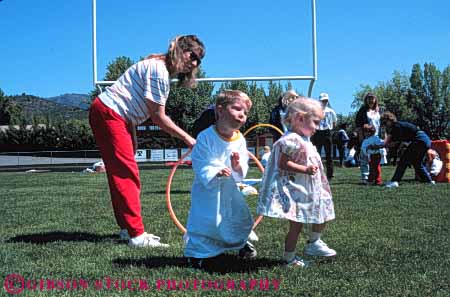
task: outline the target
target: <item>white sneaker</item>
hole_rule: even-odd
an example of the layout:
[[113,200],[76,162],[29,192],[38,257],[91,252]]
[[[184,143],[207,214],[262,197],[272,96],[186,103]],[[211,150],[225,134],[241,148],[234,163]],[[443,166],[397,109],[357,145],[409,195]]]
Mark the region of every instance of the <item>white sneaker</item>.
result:
[[396,181],[391,182],[393,181],[386,183],[385,187],[388,188],[395,188],[399,187],[398,181],[397,183]]
[[435,185],[436,183],[433,179],[430,183],[431,185]]
[[131,247],[169,247],[169,245],[168,244],[160,243],[160,237],[144,232],[144,233],[136,237],[131,238],[128,245]]
[[311,256],[318,256],[329,257],[337,255],[336,251],[328,247],[326,243],[325,243],[320,239],[319,239],[315,241],[306,245],[304,251],[305,254]]
[[248,240],[253,241],[258,241],[259,239],[255,232],[252,230],[248,238]]
[[121,229],[119,233],[119,236],[120,240],[129,240],[130,238],[129,234],[127,230],[128,229]]
[[295,267],[304,268],[310,266],[309,262],[305,260],[298,256],[296,256],[289,261],[283,260],[286,267]]

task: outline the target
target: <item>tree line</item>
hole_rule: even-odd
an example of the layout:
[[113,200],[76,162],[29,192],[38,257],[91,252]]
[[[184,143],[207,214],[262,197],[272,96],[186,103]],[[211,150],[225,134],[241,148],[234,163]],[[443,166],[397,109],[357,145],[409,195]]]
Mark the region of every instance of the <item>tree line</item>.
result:
[[[361,85],[354,95],[352,107],[356,110],[361,106],[364,94],[370,91],[377,95],[382,111],[392,111],[400,120],[404,120],[414,123],[424,130],[434,139],[450,139],[450,65],[441,72],[433,63],[425,63],[423,69],[420,64],[413,65],[410,76],[395,71],[392,79],[386,82],[381,82],[374,86],[366,85]],[[167,104],[166,111],[176,124],[185,130],[191,132],[195,120],[208,105],[213,103],[217,93],[224,89],[238,89],[248,94],[254,103],[243,131],[258,123],[268,123],[271,109],[277,104],[279,95],[292,87],[290,82],[284,85],[279,82],[269,81],[266,86],[252,82],[234,81],[221,84],[218,90],[214,91],[214,85],[210,82],[202,82],[194,89],[172,87]],[[20,124],[19,129],[12,128],[0,132],[0,151],[13,144],[16,148],[49,149],[80,150],[85,149],[96,149],[95,142],[90,128],[87,119],[79,120],[72,119],[63,121],[43,120],[45,126],[33,125],[30,129],[26,129],[26,123],[17,123],[17,119],[21,119],[21,108],[0,90],[0,125],[7,125]],[[115,80],[129,67],[134,63],[130,58],[121,56],[117,58],[108,65],[104,80]],[[147,139],[146,143],[153,148],[182,146],[182,143],[174,139],[163,141],[156,139]],[[347,123],[349,132],[353,129],[355,113],[347,115],[338,114],[338,124]],[[92,99],[98,95],[99,90],[92,90],[90,94]],[[206,77],[205,72],[199,71],[199,77]],[[268,130],[261,129],[258,134]]]

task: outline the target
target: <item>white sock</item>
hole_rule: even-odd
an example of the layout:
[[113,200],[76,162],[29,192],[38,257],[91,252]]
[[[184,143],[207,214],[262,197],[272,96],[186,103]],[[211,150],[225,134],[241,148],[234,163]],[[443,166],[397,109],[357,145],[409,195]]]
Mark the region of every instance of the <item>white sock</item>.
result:
[[309,241],[310,243],[314,242],[319,239],[320,239],[321,233],[313,232],[311,232],[309,236]]
[[259,239],[255,232],[252,230],[248,238],[248,240],[253,241],[258,241]]
[[284,261],[289,262],[294,258],[296,254],[295,251],[291,252],[284,251],[283,258]]

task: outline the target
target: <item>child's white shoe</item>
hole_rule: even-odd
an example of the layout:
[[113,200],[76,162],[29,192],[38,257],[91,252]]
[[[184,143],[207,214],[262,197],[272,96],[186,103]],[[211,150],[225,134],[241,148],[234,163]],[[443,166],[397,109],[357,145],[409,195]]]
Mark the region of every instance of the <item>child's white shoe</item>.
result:
[[309,256],[318,256],[329,257],[337,255],[336,251],[328,247],[326,243],[325,243],[320,239],[316,240],[316,241],[309,243],[305,246],[304,253]]
[[398,182],[394,181],[392,181],[387,183],[386,183],[385,187],[388,188],[395,188],[399,187],[399,186]]
[[309,266],[309,262],[305,260],[298,256],[294,256],[290,261],[284,260],[284,265],[288,267],[295,267],[304,268]]
[[259,239],[255,232],[252,230],[248,238],[248,240],[253,241],[258,241]]
[[163,247],[165,248],[170,246],[168,244],[160,243],[160,237],[144,232],[144,233],[136,237],[131,238],[128,245],[131,247]]
[[127,230],[128,229],[121,229],[119,233],[120,240],[129,240],[130,238],[129,234]]

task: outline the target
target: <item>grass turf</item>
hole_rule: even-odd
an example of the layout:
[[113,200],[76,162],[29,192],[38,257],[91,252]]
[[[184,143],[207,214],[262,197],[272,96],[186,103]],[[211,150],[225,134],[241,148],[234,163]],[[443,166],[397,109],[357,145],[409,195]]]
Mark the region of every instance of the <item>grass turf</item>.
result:
[[[313,259],[314,265],[307,269],[295,269],[282,267],[279,262],[288,222],[265,218],[255,230],[260,239],[255,245],[258,251],[256,260],[244,262],[229,254],[216,260],[221,263],[218,268],[206,272],[187,268],[183,258],[183,243],[181,234],[168,215],[164,195],[168,169],[153,169],[149,167],[141,170],[142,188],[142,212],[147,232],[161,236],[162,241],[172,244],[170,249],[132,249],[117,238],[118,228],[114,222],[105,174],[83,174],[76,172],[25,173],[21,172],[0,173],[0,189],[2,205],[0,212],[0,296],[8,295],[7,289],[26,288],[20,293],[25,296],[106,296],[168,295],[199,296],[239,295],[314,296],[450,296],[450,184],[426,185],[413,182],[412,170],[408,170],[405,179],[397,189],[358,185],[358,168],[337,168],[335,177],[331,183],[337,219],[329,224],[323,235],[323,240],[338,252],[338,256],[331,260]],[[173,207],[180,221],[185,222],[189,208],[190,186],[193,172],[189,169],[179,169],[175,175],[172,190]],[[383,176],[386,181],[393,173],[393,167],[383,167]],[[296,249],[301,253],[305,243],[303,234]],[[255,196],[247,201],[254,213],[256,200]],[[260,174],[253,168],[249,177],[256,177]]]

